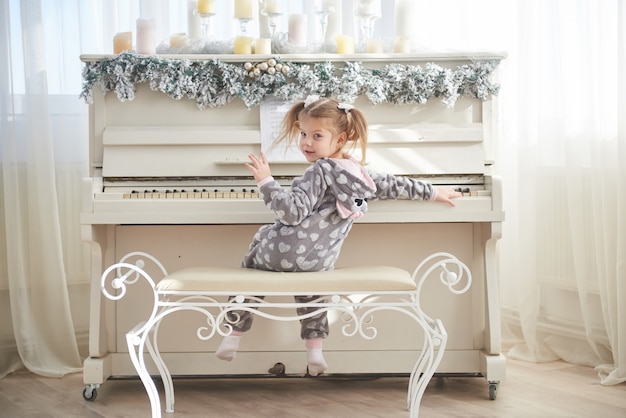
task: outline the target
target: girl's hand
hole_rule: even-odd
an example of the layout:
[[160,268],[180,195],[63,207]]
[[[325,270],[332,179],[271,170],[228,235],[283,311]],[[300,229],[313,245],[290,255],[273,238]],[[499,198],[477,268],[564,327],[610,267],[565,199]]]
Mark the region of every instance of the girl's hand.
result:
[[260,157],[253,154],[248,154],[251,161],[250,163],[245,163],[245,166],[250,170],[254,177],[257,183],[266,178],[271,176],[271,172],[269,164],[264,153],[261,151]]
[[437,193],[436,194],[435,201],[445,203],[451,206],[456,206],[452,199],[462,196],[462,193],[449,188],[443,188],[437,187],[436,189]]

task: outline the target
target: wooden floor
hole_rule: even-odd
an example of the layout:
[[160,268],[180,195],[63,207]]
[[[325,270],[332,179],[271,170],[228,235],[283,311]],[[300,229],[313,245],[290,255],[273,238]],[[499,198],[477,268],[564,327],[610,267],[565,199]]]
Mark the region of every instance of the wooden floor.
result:
[[[351,379],[288,377],[284,378],[228,379],[179,379],[175,380],[176,398],[176,413],[164,414],[164,418],[195,417],[235,418],[240,417],[278,418],[375,417],[385,418],[408,417],[405,402],[407,379],[399,377],[357,380]],[[537,364],[507,360],[507,379],[500,384],[496,401],[489,400],[486,381],[482,378],[466,377],[435,377],[427,390],[420,409],[420,418],[478,417],[571,418],[626,418],[626,384],[611,386],[601,386],[593,369],[560,362]],[[17,373],[0,380],[0,417],[7,418],[150,417],[148,398],[139,380],[109,380],[98,390],[96,401],[88,402],[82,398],[82,375],[76,374],[60,379],[46,378],[24,373]]]

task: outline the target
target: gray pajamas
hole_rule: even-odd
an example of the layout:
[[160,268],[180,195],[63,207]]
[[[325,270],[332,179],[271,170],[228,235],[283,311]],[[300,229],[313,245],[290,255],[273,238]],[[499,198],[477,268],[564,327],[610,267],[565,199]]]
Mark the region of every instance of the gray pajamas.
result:
[[[289,191],[272,179],[259,188],[266,206],[276,214],[276,222],[261,227],[255,235],[243,260],[241,267],[284,272],[307,272],[332,270],[339,255],[341,247],[353,224],[354,220],[366,212],[369,202],[378,199],[392,199],[403,198],[419,200],[430,200],[435,196],[432,185],[413,179],[365,171],[352,159],[361,175],[356,175],[353,170],[346,170],[346,160],[320,159],[311,165],[302,176],[294,179]],[[326,313],[322,312],[314,317],[301,321],[301,338],[306,339],[328,336],[328,325]],[[234,330],[245,332],[252,326],[252,315],[243,311],[229,315],[228,320],[234,322]],[[297,303],[316,299],[316,297],[295,296]],[[300,309],[297,314],[304,314],[315,309]]]

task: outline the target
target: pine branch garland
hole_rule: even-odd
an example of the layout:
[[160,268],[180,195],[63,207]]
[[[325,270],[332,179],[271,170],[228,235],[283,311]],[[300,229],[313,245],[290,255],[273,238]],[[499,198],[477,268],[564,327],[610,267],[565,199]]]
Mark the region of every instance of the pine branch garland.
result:
[[228,63],[218,59],[203,61],[194,61],[187,59],[168,59],[155,56],[142,56],[131,53],[123,53],[114,57],[86,63],[83,72],[83,87],[80,95],[88,104],[93,102],[92,90],[98,84],[103,92],[114,92],[120,101],[134,100],[137,84],[148,83],[152,90],[161,92],[176,100],[187,98],[194,101],[199,109],[220,107],[236,99],[242,100],[246,107],[250,108],[260,105],[266,96],[274,96],[284,100],[300,100],[307,94],[316,94],[322,97],[336,97],[340,102],[353,103],[360,95],[365,95],[371,104],[389,103],[394,104],[423,104],[432,98],[439,98],[446,107],[453,107],[460,96],[466,96],[483,100],[498,93],[499,85],[492,83],[490,79],[500,60],[481,60],[460,66],[454,70],[431,63],[421,66],[392,63],[381,69],[367,69],[359,62],[344,62],[340,67],[329,61],[311,64],[305,63],[283,62],[276,57],[261,63]]

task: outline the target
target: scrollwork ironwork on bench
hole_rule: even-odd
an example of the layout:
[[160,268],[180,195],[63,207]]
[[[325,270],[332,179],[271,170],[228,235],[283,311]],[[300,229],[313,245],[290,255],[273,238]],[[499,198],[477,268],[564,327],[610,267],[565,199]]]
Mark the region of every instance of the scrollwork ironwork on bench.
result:
[[[343,335],[349,337],[359,334],[363,338],[369,340],[375,339],[379,332],[374,323],[375,314],[380,311],[397,311],[413,319],[424,330],[424,338],[419,356],[411,372],[407,397],[407,403],[411,418],[417,418],[421,398],[443,356],[447,340],[447,334],[441,320],[429,317],[420,307],[420,297],[425,281],[431,277],[435,277],[454,294],[462,294],[470,288],[472,281],[468,267],[451,254],[443,252],[433,254],[422,261],[413,272],[412,277],[416,284],[416,289],[384,291],[365,291],[357,288],[349,291],[315,291],[319,298],[303,303],[297,302],[271,301],[253,295],[253,290],[246,292],[232,291],[234,295],[223,300],[225,291],[197,290],[161,290],[145,268],[146,261],[152,261],[165,278],[169,274],[159,260],[147,253],[135,252],[126,255],[117,263],[106,269],[102,276],[101,287],[103,294],[115,302],[126,295],[128,285],[132,285],[142,278],[152,287],[154,302],[150,316],[127,333],[127,342],[131,359],[145,387],[150,399],[153,417],[161,417],[159,394],[146,366],[143,353],[147,349],[158,369],[164,383],[166,412],[173,412],[174,395],[172,378],[158,348],[158,332],[161,321],[167,316],[180,311],[194,311],[206,316],[206,325],[197,327],[196,334],[200,340],[209,340],[217,334],[225,336],[233,330],[227,318],[228,313],[235,316],[233,323],[237,321],[237,312],[248,312],[275,321],[296,321],[332,311],[338,312],[344,323],[341,328]],[[304,314],[287,315],[267,312],[266,307],[281,309],[316,308]],[[258,292],[268,296],[294,296],[301,293],[279,292]],[[137,259],[134,264],[128,261],[133,258]]]

